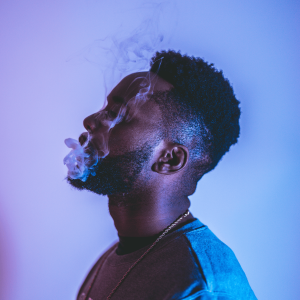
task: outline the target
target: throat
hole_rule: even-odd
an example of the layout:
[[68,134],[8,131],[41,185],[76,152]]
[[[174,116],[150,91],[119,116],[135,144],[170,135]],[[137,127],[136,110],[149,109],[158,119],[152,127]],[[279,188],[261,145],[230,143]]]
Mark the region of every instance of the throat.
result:
[[[170,197],[154,195],[153,191],[148,193],[141,195],[132,201],[132,195],[124,195],[124,200],[128,201],[128,205],[122,206],[115,205],[115,201],[121,196],[109,196],[109,211],[119,236],[124,237],[151,237],[155,236],[164,230],[178,218],[187,211],[190,206],[190,200],[186,197],[176,198],[171,195]],[[177,224],[193,218],[191,213]],[[129,205],[129,202],[134,203],[134,205]]]

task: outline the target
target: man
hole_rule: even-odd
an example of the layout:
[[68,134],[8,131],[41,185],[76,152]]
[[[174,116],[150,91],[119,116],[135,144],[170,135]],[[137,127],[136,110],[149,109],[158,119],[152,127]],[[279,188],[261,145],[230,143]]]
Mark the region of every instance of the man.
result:
[[79,291],[78,299],[98,300],[103,299],[216,299],[220,300],[239,299],[256,299],[244,273],[233,252],[224,244],[204,225],[188,211],[190,204],[188,197],[194,193],[198,182],[204,174],[212,170],[232,145],[236,143],[239,135],[239,121],[240,113],[239,104],[228,81],[224,78],[222,73],[201,59],[182,55],[173,51],[163,51],[155,55],[152,59],[150,71],[131,74],[123,79],[108,95],[106,108],[86,118],[83,123],[88,133],[81,134],[79,141],[87,156],[78,159],[78,165],[76,170],[80,169],[79,163],[86,162],[88,173],[75,176],[70,167],[68,182],[76,188],[89,190],[98,194],[108,195],[110,212],[119,235],[119,241],[103,254],[91,270]]

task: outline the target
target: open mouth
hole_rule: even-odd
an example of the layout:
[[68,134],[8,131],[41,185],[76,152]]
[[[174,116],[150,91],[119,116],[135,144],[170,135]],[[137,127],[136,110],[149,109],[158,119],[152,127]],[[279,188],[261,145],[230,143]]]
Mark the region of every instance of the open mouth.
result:
[[90,140],[86,146],[85,146],[83,150],[86,155],[84,160],[87,166],[91,165],[99,156],[98,152],[95,148],[92,142]]
[[86,142],[88,140],[88,136],[89,136],[88,132],[86,132],[82,133],[79,137],[78,140],[81,146],[83,146]]
[[66,139],[65,143],[71,150],[68,155],[64,159],[64,163],[68,169],[68,176],[73,179],[79,179],[85,182],[90,173],[91,174],[94,175],[94,169],[98,161],[98,154],[93,145],[88,138],[88,134],[87,133],[80,135],[79,141],[72,139]]

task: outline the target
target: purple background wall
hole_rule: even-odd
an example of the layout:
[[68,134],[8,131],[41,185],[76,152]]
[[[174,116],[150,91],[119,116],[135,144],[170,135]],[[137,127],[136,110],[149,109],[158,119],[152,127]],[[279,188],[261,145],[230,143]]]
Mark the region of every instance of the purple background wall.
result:
[[[107,206],[107,199],[90,193],[73,191],[64,180],[66,169],[61,162],[68,151],[62,140],[68,137],[76,138],[83,130],[82,119],[102,107],[104,93],[99,67],[77,57],[78,53],[97,39],[113,33],[121,28],[130,33],[144,17],[145,9],[140,10],[143,1],[51,0],[44,1],[12,0],[0,2],[0,96],[1,106],[0,115],[1,165],[0,182],[0,299],[21,300],[60,300],[73,299],[87,271],[95,260],[117,237]],[[216,169],[202,179],[195,194],[191,197],[193,214],[212,229],[216,235],[233,249],[243,268],[258,299],[299,299],[300,264],[299,257],[299,168],[300,88],[299,77],[299,1],[272,1],[268,0],[240,1],[235,0],[223,1],[186,0],[176,2],[177,14],[167,13],[163,21],[178,23],[168,47],[201,57],[221,68],[232,83],[242,108],[240,141],[224,158]]]

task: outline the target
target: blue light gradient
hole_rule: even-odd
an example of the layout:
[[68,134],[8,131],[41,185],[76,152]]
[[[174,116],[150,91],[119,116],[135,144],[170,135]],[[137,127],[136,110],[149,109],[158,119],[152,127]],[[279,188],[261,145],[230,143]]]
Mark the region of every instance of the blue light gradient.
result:
[[[69,151],[63,142],[65,138],[79,136],[84,130],[82,123],[84,118],[102,107],[105,93],[100,66],[83,59],[81,52],[95,41],[120,31],[131,32],[140,24],[148,13],[143,1],[57,0],[13,0],[0,3],[0,134],[1,138],[0,173],[0,299],[19,300],[73,300],[86,274],[99,255],[117,239],[117,234],[108,211],[107,199],[91,193],[74,191],[64,180],[67,170],[62,161]],[[222,70],[233,86],[237,97],[241,102],[241,136],[238,143],[224,157],[215,170],[203,177],[191,199],[191,212],[234,251],[258,299],[265,300],[298,299],[300,294],[299,226],[300,196],[299,172],[300,134],[300,66],[299,52],[300,6],[298,1],[185,0],[171,2],[177,4],[164,17],[161,26],[173,25],[167,30],[168,48],[203,58]]]

